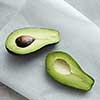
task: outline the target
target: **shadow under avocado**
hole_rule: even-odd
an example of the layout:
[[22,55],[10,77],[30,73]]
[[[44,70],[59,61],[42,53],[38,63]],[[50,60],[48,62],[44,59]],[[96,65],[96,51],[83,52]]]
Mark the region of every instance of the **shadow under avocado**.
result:
[[[30,63],[31,61],[37,61],[39,57],[40,58],[40,57],[45,57],[47,55],[48,52],[52,51],[53,49],[56,48],[56,45],[50,45],[50,46],[46,46],[46,47],[41,48],[40,50],[37,51],[27,55],[15,55],[15,54],[8,54],[8,53],[6,53],[6,58],[5,58],[7,62],[7,63],[11,63],[12,65],[17,65],[18,66],[19,65],[19,67],[23,67],[25,65],[26,66],[27,64]],[[22,65],[23,65],[23,66]],[[14,66],[13,66],[14,67]]]

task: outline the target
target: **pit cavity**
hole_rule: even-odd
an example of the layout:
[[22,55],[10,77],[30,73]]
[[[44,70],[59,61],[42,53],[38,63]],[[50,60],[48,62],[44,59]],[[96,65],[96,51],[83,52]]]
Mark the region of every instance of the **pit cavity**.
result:
[[65,75],[69,75],[71,72],[71,70],[68,64],[65,60],[61,59],[57,59],[54,64],[55,70],[59,73]]

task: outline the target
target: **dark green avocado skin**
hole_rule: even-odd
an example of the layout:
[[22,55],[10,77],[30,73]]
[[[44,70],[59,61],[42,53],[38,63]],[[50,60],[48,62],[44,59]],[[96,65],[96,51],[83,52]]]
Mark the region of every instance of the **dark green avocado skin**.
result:
[[48,46],[53,46],[59,43],[61,41],[56,42],[58,43],[49,44],[45,46],[34,52],[31,52],[27,54],[18,54],[11,51],[5,46],[6,49],[10,54],[18,56],[22,56],[27,55],[25,56],[30,55],[36,53],[42,50],[43,49],[50,47]]
[[[83,71],[83,68],[82,70],[80,66],[81,71],[90,78],[93,82],[90,87],[90,88],[86,90],[77,88],[78,87],[75,87],[67,85],[67,87],[71,87],[72,89],[75,88],[77,90],[85,92],[89,92],[92,88],[95,82],[94,78],[90,76],[90,75]],[[52,76],[50,77],[56,82],[64,86],[66,86],[66,85],[58,81],[51,75],[50,74],[48,70],[50,69],[47,69],[48,64],[47,61],[48,56],[50,53],[54,53],[52,52],[51,52],[49,53],[48,53],[46,57],[45,62],[46,71],[48,76]],[[54,51],[55,53],[57,52],[66,53],[64,51]],[[70,57],[78,64],[69,54],[67,55]]]
[[18,55],[16,54],[11,51],[5,46],[6,50],[11,54],[14,55]]

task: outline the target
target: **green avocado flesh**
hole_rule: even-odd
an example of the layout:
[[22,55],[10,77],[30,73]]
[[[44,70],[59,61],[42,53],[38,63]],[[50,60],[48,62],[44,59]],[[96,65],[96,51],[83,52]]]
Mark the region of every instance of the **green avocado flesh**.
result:
[[13,53],[21,55],[28,54],[34,52],[47,45],[52,44],[59,42],[60,38],[59,40],[60,36],[59,38],[59,32],[55,30],[51,29],[43,28],[21,28],[23,29],[19,29],[13,32],[8,36],[6,40],[5,45],[8,51],[12,52]]
[[46,60],[46,69],[49,75],[55,80],[64,85],[65,85],[76,88],[82,90],[87,91],[91,89],[94,83],[94,79],[82,70],[79,64],[68,54],[64,52],[58,51],[54,51],[56,52],[52,52],[47,55]]

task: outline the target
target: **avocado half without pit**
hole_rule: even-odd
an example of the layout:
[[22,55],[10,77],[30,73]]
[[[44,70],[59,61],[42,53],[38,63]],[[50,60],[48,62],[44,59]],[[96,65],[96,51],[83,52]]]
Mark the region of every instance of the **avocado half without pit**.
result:
[[79,64],[68,54],[64,52],[58,51],[54,51],[56,52],[52,52],[47,55],[46,60],[46,69],[49,75],[55,80],[64,85],[65,85],[76,88],[81,90],[88,91],[91,89],[94,83],[94,79],[82,70]]
[[21,55],[28,54],[34,52],[47,45],[52,44],[59,42],[60,38],[59,36],[59,32],[55,30],[51,29],[43,28],[21,28],[23,29],[18,29],[10,34],[7,38],[5,44],[6,47],[8,51],[12,52],[12,53]]

